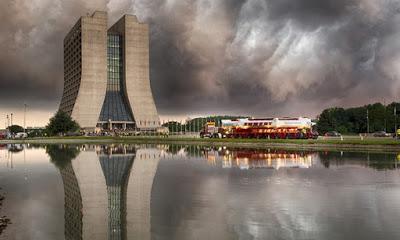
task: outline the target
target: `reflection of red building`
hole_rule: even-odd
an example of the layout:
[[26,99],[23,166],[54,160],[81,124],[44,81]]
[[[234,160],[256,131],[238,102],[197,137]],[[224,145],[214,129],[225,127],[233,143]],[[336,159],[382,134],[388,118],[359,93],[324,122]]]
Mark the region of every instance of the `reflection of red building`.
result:
[[239,149],[222,149],[217,151],[208,151],[206,155],[209,162],[215,162],[215,159],[218,159],[222,161],[222,167],[227,168],[253,169],[262,168],[270,168],[274,169],[287,168],[308,168],[312,166],[314,162],[315,157],[315,153],[309,153],[305,152],[301,153],[297,152],[273,151],[263,150]]

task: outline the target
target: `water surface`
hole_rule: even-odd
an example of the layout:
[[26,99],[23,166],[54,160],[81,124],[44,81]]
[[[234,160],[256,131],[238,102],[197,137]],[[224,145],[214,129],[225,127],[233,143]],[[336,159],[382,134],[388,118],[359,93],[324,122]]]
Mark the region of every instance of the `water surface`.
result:
[[1,214],[10,217],[13,222],[0,237],[0,239],[75,239],[176,239],[180,240],[203,239],[400,239],[400,182],[399,157],[395,154],[295,151],[268,149],[259,150],[254,149],[212,148],[193,146],[161,145],[56,145],[39,146],[5,145],[0,148],[0,186],[6,197]]

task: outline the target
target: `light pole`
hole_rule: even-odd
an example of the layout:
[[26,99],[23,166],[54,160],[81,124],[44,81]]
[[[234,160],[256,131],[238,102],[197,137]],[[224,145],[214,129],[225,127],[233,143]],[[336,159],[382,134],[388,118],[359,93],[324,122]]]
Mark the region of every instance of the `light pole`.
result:
[[24,103],[24,133],[26,133],[26,115],[27,105],[28,104]]
[[11,127],[13,124],[13,113],[11,113]]
[[369,133],[369,111],[367,107],[367,136]]
[[7,127],[8,129],[10,125],[10,121],[8,113],[6,116],[7,120]]
[[395,131],[394,129],[395,132],[396,140],[398,136],[397,131],[397,107],[395,104],[394,111],[395,125]]
[[386,101],[384,98],[384,110],[385,108],[384,115],[384,129],[386,133],[387,131],[387,115],[386,117],[387,111]]

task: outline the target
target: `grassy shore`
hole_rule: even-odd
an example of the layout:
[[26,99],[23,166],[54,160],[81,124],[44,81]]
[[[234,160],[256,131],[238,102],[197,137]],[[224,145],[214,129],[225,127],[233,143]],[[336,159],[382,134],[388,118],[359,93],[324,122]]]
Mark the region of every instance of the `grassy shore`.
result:
[[400,152],[400,140],[397,140],[389,138],[364,138],[356,137],[332,138],[320,138],[316,140],[302,140],[280,139],[210,139],[192,138],[175,136],[171,136],[167,138],[155,137],[73,137],[39,138],[19,140],[0,140],[0,144],[5,144],[12,143],[19,144],[23,143],[38,144],[110,144],[114,143],[133,144],[183,144],[190,145],[213,146],[243,147],[266,148],[264,147],[273,148],[310,149],[324,149],[349,150],[353,149],[360,150],[383,151]]

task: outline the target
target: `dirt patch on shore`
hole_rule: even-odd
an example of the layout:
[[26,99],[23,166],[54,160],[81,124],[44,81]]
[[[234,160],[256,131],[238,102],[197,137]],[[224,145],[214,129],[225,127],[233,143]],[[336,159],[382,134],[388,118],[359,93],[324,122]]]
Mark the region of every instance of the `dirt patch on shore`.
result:
[[[0,236],[5,229],[6,229],[9,224],[11,224],[11,220],[5,216],[1,216],[3,217],[0,217]],[[3,201],[5,198],[2,194],[0,191],[0,213],[3,205]],[[0,190],[1,192],[1,187]]]

